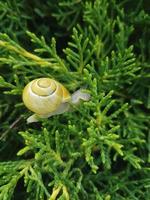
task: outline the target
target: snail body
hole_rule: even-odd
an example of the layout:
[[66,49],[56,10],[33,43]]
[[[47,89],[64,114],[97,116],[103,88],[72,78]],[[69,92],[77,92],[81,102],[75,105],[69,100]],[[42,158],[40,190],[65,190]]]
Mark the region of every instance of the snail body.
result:
[[27,123],[30,123],[38,121],[38,118],[47,118],[51,116],[63,113],[69,110],[70,104],[70,103],[75,104],[79,103],[80,99],[87,101],[90,97],[89,94],[84,93],[79,90],[78,90],[74,93],[71,95],[67,89],[60,83],[57,81],[53,79],[47,78],[40,78],[32,81],[28,83],[25,87],[23,91],[22,98],[25,105],[28,109],[35,113],[35,114],[31,116],[27,119]]

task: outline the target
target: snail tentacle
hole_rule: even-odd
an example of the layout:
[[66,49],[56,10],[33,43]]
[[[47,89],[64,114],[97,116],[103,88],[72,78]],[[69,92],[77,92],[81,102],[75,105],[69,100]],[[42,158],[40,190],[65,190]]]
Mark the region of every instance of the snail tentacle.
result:
[[84,89],[80,89],[78,90],[72,94],[71,98],[71,102],[72,104],[76,104],[80,103],[80,100],[89,101],[90,97],[90,94],[86,93],[82,91]]

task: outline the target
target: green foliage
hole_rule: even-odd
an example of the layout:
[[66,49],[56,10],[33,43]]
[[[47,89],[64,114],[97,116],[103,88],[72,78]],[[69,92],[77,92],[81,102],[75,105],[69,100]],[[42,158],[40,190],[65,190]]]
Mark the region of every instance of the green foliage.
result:
[[[0,200],[22,199],[75,200],[81,199],[104,200],[128,200],[149,199],[150,181],[150,170],[149,166],[150,160],[150,138],[149,125],[150,117],[148,113],[150,106],[150,75],[149,70],[150,56],[149,33],[150,18],[147,7],[147,1],[140,0],[136,3],[132,1],[102,0],[77,1],[73,0],[49,1],[25,1],[11,0],[0,1],[0,26],[1,30],[0,37],[0,144]],[[28,125],[25,120],[31,113],[24,107],[21,96],[24,86],[30,81],[39,77],[48,77],[56,79],[65,85],[71,93],[80,88],[84,88],[91,96],[90,101],[81,103],[73,107],[71,111],[48,119],[43,119],[39,122]]]
[[24,3],[19,3],[21,2],[17,0],[9,1],[1,0],[0,3],[0,22],[1,32],[9,33],[10,34],[16,39],[21,35],[23,35],[26,29],[27,24],[27,20],[31,18],[24,12]]

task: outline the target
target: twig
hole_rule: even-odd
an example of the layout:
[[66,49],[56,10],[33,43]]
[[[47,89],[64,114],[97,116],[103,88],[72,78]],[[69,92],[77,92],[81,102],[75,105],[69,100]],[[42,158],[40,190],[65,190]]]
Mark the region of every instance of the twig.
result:
[[2,134],[0,138],[0,140],[4,140],[4,139],[10,130],[14,128],[18,122],[22,119],[22,116],[19,117],[11,124],[7,130],[3,133]]

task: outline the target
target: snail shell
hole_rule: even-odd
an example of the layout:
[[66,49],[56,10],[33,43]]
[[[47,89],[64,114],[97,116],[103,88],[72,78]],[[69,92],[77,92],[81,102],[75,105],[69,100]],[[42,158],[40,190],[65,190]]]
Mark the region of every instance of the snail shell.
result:
[[71,96],[67,89],[60,83],[52,79],[48,78],[40,78],[32,81],[26,85],[23,91],[23,101],[26,107],[30,110],[36,114],[40,116],[47,116],[51,113],[57,110],[58,107],[63,103],[69,102],[71,100]]
[[89,101],[90,97],[90,95],[84,92],[80,89],[76,91],[75,91],[71,96],[69,92],[62,84],[55,80],[48,78],[40,78],[32,81],[26,85],[23,91],[23,96],[22,94],[23,101],[26,107],[30,110],[36,114],[31,115],[27,120],[27,123],[30,123],[39,121],[38,117],[39,118],[47,118],[54,115],[61,114],[69,110],[70,108],[70,103],[77,105],[80,101],[81,100],[85,101]]

